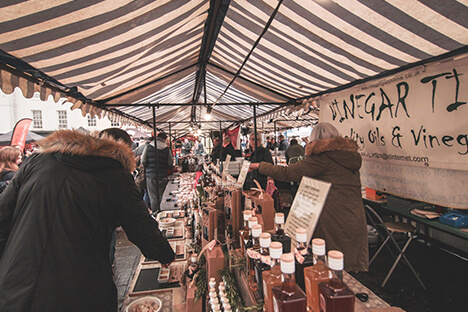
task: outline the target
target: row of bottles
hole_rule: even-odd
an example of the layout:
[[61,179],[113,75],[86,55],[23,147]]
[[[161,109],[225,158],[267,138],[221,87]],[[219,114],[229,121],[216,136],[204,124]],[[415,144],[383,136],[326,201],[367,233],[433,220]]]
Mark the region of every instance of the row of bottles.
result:
[[218,292],[216,289],[216,282],[215,278],[210,278],[209,285],[210,290],[209,291],[209,304],[210,308],[209,311],[218,312],[222,311],[227,312],[232,312],[231,306],[225,290],[224,282],[219,282]]
[[275,214],[275,230],[273,234],[262,232],[262,225],[258,224],[258,219],[251,210],[245,209],[243,213],[244,227],[239,231],[241,248],[246,260],[246,272],[248,272],[248,285],[251,292],[258,292],[264,296],[264,311],[312,311],[317,312],[340,311],[345,312],[354,311],[354,294],[343,282],[343,254],[338,251],[329,251],[327,260],[326,254],[325,241],[318,238],[312,240],[312,251],[307,248],[307,230],[299,227],[296,231],[296,247],[291,253],[291,238],[284,232],[284,214],[280,213]]

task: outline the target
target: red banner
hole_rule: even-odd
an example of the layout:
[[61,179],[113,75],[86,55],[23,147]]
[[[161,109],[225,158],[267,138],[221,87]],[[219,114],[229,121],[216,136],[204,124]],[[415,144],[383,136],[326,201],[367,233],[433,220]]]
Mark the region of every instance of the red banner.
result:
[[16,124],[12,134],[11,144],[9,145],[14,146],[18,146],[23,150],[24,148],[27,136],[32,119],[28,118],[24,118],[24,119],[19,120]]
[[240,126],[239,126],[232,130],[228,130],[227,133],[227,135],[231,138],[231,142],[234,148],[235,149],[239,149],[240,144],[239,143],[238,138],[239,140],[239,132]]

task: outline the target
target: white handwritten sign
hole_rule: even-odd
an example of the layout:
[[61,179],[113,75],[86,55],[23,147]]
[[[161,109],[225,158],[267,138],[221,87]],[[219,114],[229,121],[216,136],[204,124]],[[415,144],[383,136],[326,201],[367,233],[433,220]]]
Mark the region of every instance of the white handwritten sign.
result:
[[[355,139],[358,143],[363,160],[363,167],[361,174],[363,185],[396,195],[455,208],[468,208],[468,197],[458,195],[465,193],[465,183],[468,179],[468,57],[460,57],[418,67],[385,78],[358,85],[343,91],[325,95],[320,100],[320,121],[333,123],[342,135]],[[443,178],[457,175],[457,179]],[[442,180],[445,184],[441,187]]]
[[238,177],[237,184],[238,187],[242,188],[245,182],[246,177],[249,170],[250,165],[250,161],[244,160],[241,170]]
[[326,200],[331,184],[329,183],[304,176],[301,181],[300,185],[293,202],[287,219],[285,225],[285,232],[291,237],[293,246],[296,244],[296,229],[300,227],[307,229],[307,235],[308,241],[310,241],[320,215]]

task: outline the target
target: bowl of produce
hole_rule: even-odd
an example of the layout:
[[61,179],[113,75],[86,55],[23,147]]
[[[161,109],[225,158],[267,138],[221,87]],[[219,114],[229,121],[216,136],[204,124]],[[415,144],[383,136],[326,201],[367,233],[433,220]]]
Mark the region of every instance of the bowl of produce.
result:
[[145,296],[147,297],[140,298],[130,303],[127,307],[125,311],[126,312],[158,312],[161,310],[162,304],[160,299],[155,297],[149,296]]

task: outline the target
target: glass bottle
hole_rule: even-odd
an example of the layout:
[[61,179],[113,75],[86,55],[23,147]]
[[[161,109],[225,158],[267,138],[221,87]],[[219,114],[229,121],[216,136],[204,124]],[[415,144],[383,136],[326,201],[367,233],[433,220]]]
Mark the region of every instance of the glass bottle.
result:
[[295,266],[294,255],[291,253],[281,255],[281,262],[282,282],[281,286],[272,287],[274,311],[283,312],[306,312],[307,306],[306,297],[304,293],[296,283],[295,280]]
[[252,247],[252,228],[253,226],[258,224],[258,220],[257,217],[250,217],[248,223],[249,227],[249,231],[248,235],[244,236],[244,256],[246,260],[246,263],[248,263],[247,249]]
[[305,267],[313,266],[313,258],[311,254],[308,250],[307,245],[308,240],[307,237],[307,232],[305,228],[296,228],[296,240],[297,242],[295,254],[296,268],[296,281],[303,291],[305,291],[304,270]]
[[254,260],[255,279],[258,286],[259,293],[263,295],[263,284],[262,275],[263,271],[271,269],[270,265],[271,259],[269,250],[271,242],[271,234],[265,232],[260,235],[260,259]]
[[312,248],[314,265],[304,269],[305,287],[306,287],[307,301],[309,311],[318,312],[320,311],[319,298],[319,289],[318,284],[322,282],[328,282],[330,279],[330,272],[326,264],[326,255],[325,240],[318,238],[312,239]]
[[216,281],[214,277],[211,277],[209,281],[209,287],[215,289],[216,289]]
[[273,307],[272,288],[275,286],[281,286],[281,276],[280,259],[283,252],[283,248],[281,242],[271,242],[270,246],[271,268],[272,269],[262,272],[263,287],[264,303],[264,312],[274,312]]
[[276,233],[275,234],[279,236],[283,236],[285,234],[284,229],[284,213],[275,213],[275,229]]
[[189,279],[193,279],[194,275],[198,272],[199,267],[198,266],[198,254],[194,253],[191,256],[190,264],[189,265],[187,272],[187,276]]
[[249,233],[249,220],[252,216],[252,211],[250,210],[244,210],[243,213],[244,227],[239,231],[240,239],[240,246],[242,254],[245,254],[245,244],[248,239]]
[[[249,252],[252,254],[258,255],[258,254],[260,250],[260,236],[262,232],[262,226],[258,224],[252,226],[252,244],[250,248],[248,248]],[[255,281],[255,275],[254,264],[255,258],[248,256],[249,257],[245,260],[248,262],[248,269],[249,275],[248,279],[249,287],[252,292],[256,291],[258,289],[258,285]]]
[[354,312],[355,299],[355,295],[347,286],[343,281],[343,270],[344,264],[343,257],[343,253],[333,250],[328,252],[328,265],[331,272],[331,279],[327,282],[319,283],[320,303],[320,311],[329,312]]

